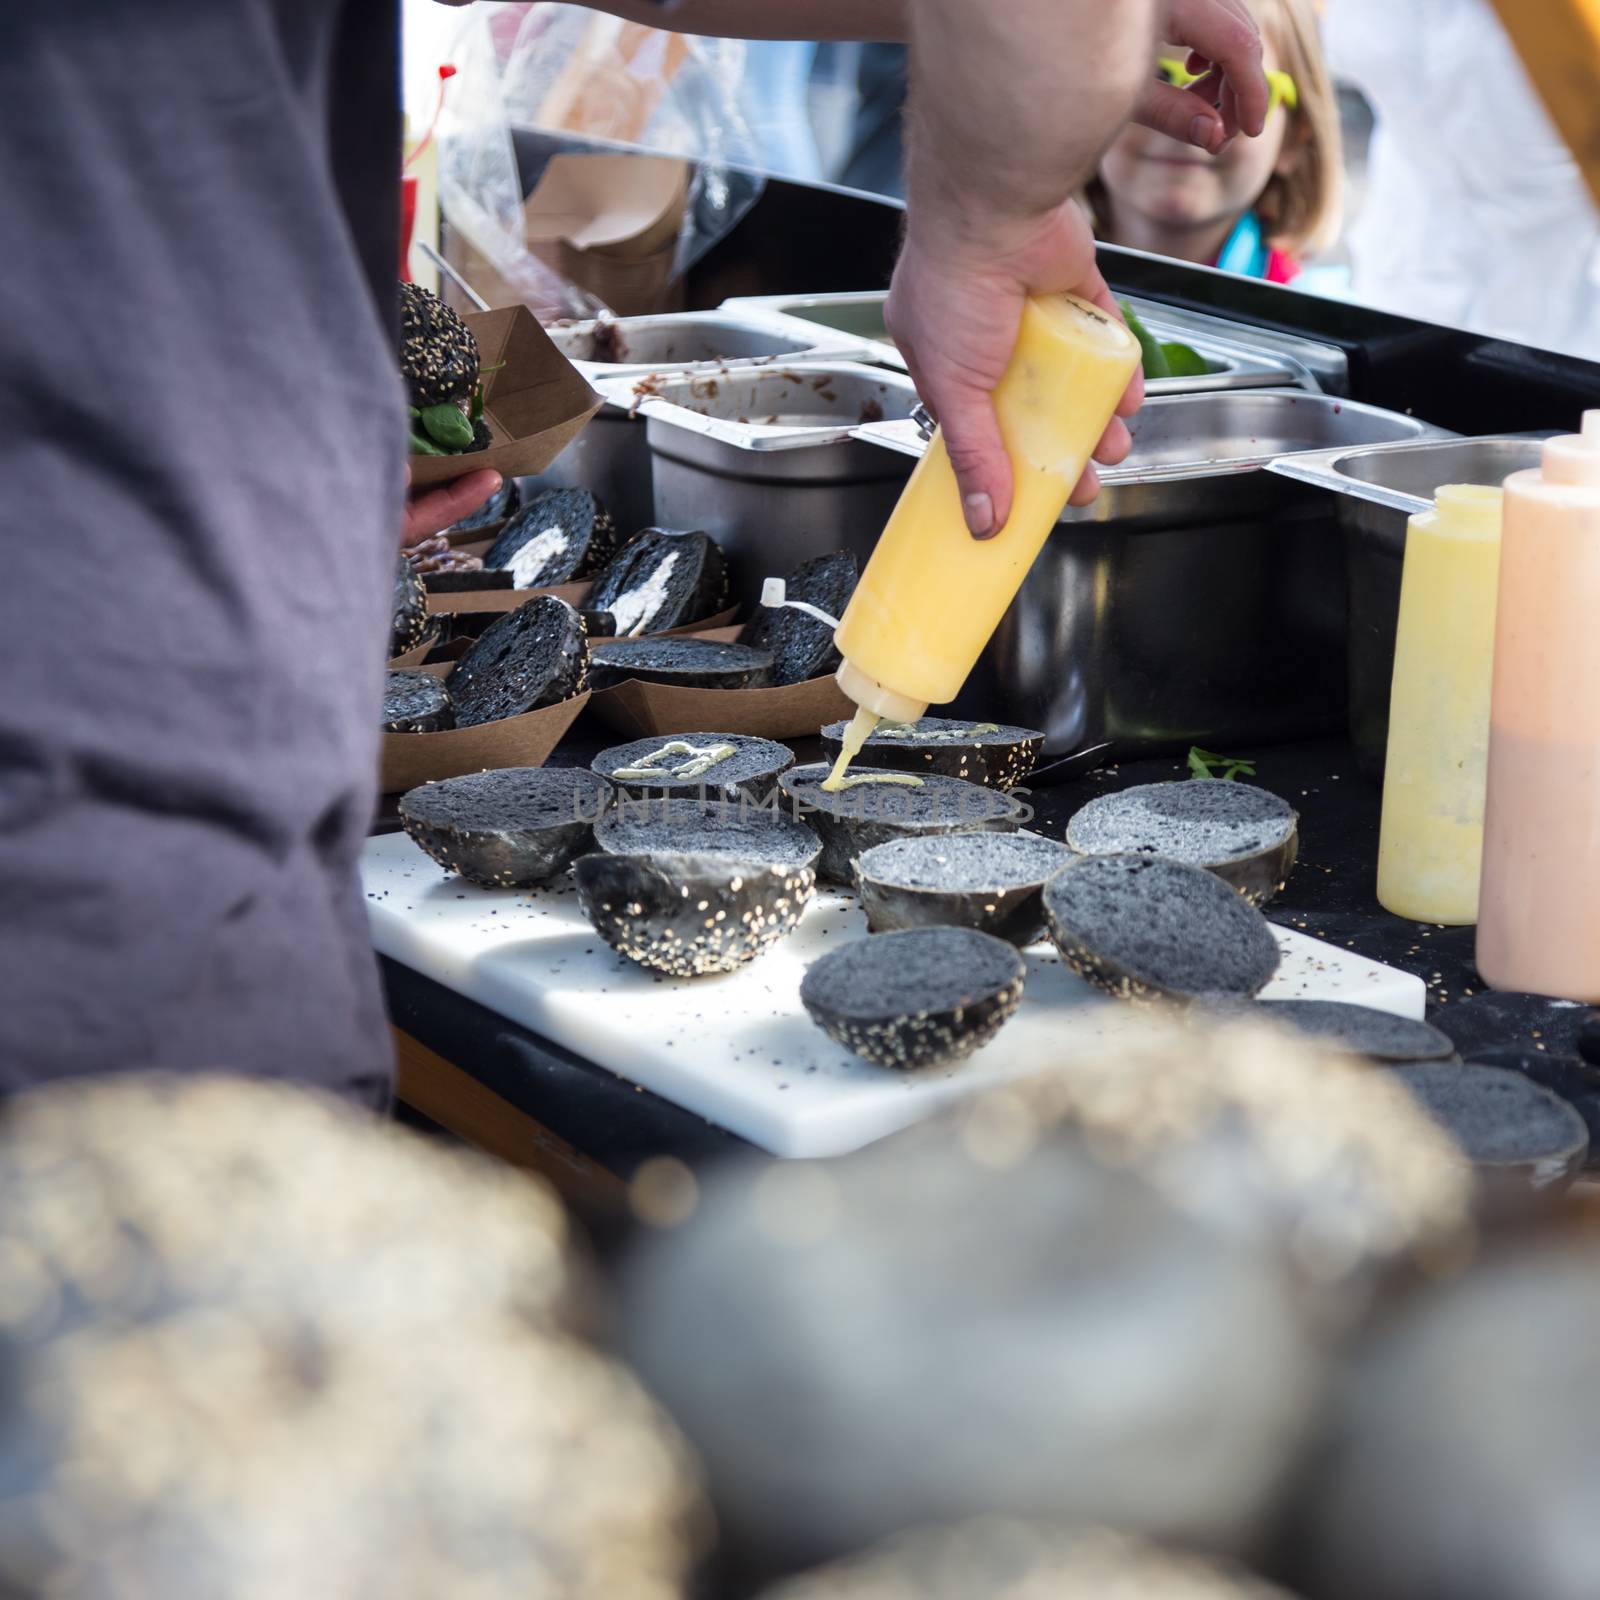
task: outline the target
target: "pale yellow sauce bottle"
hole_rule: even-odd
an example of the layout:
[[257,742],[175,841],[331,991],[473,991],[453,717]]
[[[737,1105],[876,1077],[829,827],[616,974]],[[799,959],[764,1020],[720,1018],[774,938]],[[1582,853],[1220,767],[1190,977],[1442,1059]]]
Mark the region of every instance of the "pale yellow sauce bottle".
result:
[[1492,987],[1600,1004],[1600,410],[1584,416],[1582,434],[1547,441],[1541,467],[1506,479],[1490,733],[1485,846],[1477,951],[1479,972]]
[[1419,922],[1470,926],[1478,917],[1502,503],[1499,488],[1448,485],[1438,491],[1436,508],[1411,518],[1406,542],[1391,702],[1378,866],[1378,900],[1390,912]]
[[974,540],[965,523],[958,485],[941,436],[936,436],[907,486],[843,616],[836,640],[843,659],[836,679],[861,710],[850,729],[834,778],[840,776],[879,718],[914,723],[933,705],[954,699],[993,634],[1057,521],[1141,360],[1138,343],[1121,321],[1071,295],[1037,297],[1026,302],[1018,344],[993,398],[1015,477],[1014,503],[1006,526],[991,540]]

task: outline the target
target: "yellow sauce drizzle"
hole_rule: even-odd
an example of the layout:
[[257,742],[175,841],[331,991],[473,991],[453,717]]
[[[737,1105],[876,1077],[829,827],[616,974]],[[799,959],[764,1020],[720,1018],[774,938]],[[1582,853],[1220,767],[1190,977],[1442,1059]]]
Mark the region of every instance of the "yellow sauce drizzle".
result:
[[846,786],[846,773],[881,720],[877,715],[863,708],[858,709],[843,736],[841,751],[829,776],[819,785],[823,793],[840,793]]
[[[614,770],[610,776],[621,781],[645,781],[665,775],[682,782],[699,776],[736,753],[735,746],[727,743],[698,748],[686,741],[676,740],[642,758],[636,766]],[[679,764],[663,770],[661,764],[676,755],[688,758]]]
[[924,787],[924,779],[915,775],[884,772],[870,772],[851,776],[831,776],[820,787],[824,792],[835,793],[870,785],[888,785],[906,787]]

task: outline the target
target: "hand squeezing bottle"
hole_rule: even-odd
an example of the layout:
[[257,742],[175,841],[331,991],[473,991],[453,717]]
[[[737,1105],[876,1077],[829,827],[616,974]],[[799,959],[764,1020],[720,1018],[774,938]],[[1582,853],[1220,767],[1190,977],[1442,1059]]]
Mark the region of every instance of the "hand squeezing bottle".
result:
[[964,520],[960,491],[942,437],[937,434],[905,489],[844,614],[836,639],[843,660],[836,677],[845,694],[860,708],[845,737],[841,757],[825,787],[836,787],[880,718],[911,723],[957,695],[1048,538],[1140,362],[1139,344],[1122,322],[1075,296],[1053,295],[1027,300],[1017,345],[993,399],[1016,482],[1008,523],[990,540],[974,540]]

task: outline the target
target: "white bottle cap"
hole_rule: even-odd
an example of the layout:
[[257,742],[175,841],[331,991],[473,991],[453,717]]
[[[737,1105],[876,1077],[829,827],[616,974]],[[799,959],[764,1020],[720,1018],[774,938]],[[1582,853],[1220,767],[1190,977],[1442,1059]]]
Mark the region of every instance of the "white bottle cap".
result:
[[1590,410],[1584,414],[1581,433],[1550,439],[1544,446],[1542,465],[1545,483],[1600,488],[1600,410]]

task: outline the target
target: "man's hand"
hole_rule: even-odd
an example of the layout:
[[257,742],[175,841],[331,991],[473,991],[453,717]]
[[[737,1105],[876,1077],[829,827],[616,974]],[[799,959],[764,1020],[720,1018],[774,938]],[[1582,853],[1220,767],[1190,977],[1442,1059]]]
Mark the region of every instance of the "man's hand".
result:
[[1162,31],[1164,41],[1188,50],[1187,69],[1202,74],[1198,81],[1182,89],[1153,78],[1144,89],[1133,113],[1133,120],[1214,154],[1239,133],[1257,137],[1264,128],[1270,98],[1262,67],[1262,47],[1258,28],[1244,0],[1168,0]]
[[469,473],[458,479],[409,494],[400,541],[401,548],[409,548],[455,524],[481,507],[501,488],[503,480],[498,472],[483,470]]
[[[1024,301],[1029,293],[1073,292],[1121,316],[1095,262],[1095,246],[1087,218],[1076,202],[1069,200],[1035,223],[1025,225],[1004,240],[994,237],[980,249],[953,239],[930,237],[913,217],[886,310],[887,321],[923,398],[939,422],[961,488],[967,524],[976,537],[991,537],[1004,526],[1011,509],[1012,473],[990,397],[1011,358],[1020,327]],[[1122,417],[1133,415],[1142,399],[1142,378],[1136,377],[1094,454],[1104,464],[1115,464],[1126,457],[1132,441]],[[1071,496],[1074,504],[1088,503],[1099,489],[1091,466]]]

